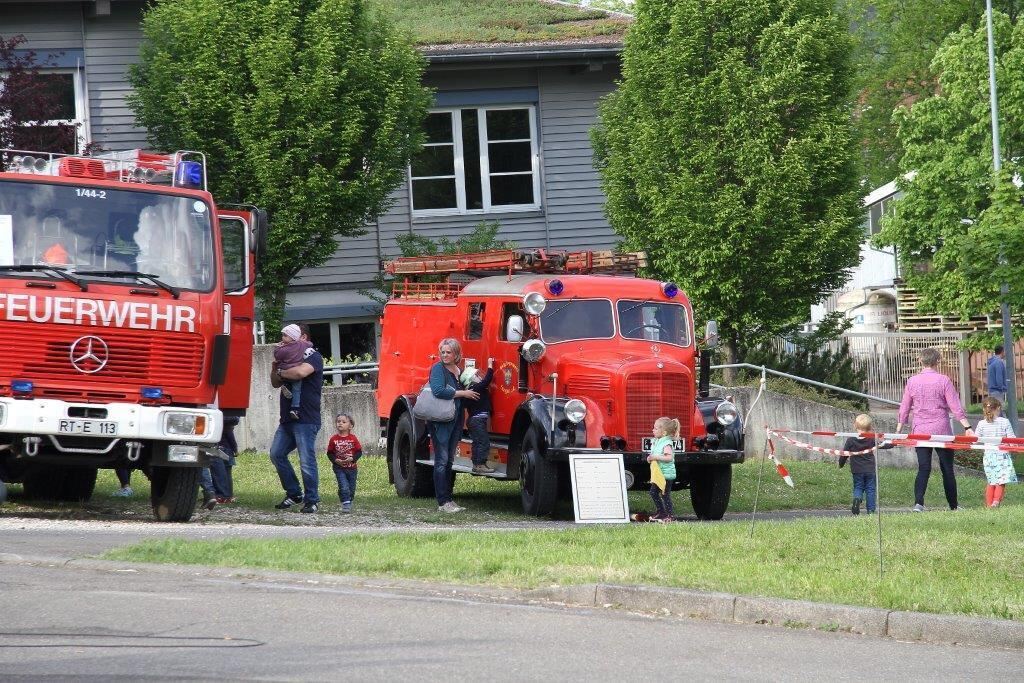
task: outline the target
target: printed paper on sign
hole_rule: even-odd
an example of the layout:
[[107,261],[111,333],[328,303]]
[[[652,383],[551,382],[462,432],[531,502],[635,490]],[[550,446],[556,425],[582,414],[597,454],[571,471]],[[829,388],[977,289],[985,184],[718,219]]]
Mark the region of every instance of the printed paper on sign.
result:
[[12,215],[0,215],[0,265],[14,265],[13,232],[13,228]]

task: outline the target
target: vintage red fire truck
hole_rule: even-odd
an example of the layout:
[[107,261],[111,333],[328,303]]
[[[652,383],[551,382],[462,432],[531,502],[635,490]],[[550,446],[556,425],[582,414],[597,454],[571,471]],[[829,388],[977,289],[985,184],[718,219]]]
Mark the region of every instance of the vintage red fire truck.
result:
[[21,482],[28,498],[68,501],[86,501],[93,493],[98,468],[123,467],[142,470],[151,481],[153,514],[160,521],[188,521],[196,505],[200,468],[217,456],[224,415],[242,415],[249,404],[256,257],[267,231],[266,213],[253,207],[216,205],[206,186],[206,160],[204,154],[184,151],[166,155],[132,151],[86,158],[0,149],[0,342],[5,357],[0,366],[0,482]]
[[[715,322],[708,323],[705,351],[698,355],[691,304],[677,285],[634,277],[644,255],[603,252],[554,253],[537,250],[504,250],[484,253],[400,258],[385,265],[397,278],[392,297],[384,307],[377,397],[382,433],[388,445],[390,477],[399,496],[433,495],[432,460],[425,425],[412,416],[416,397],[438,357],[438,341],[449,336],[460,341],[466,364],[482,369],[493,359],[490,465],[497,479],[519,481],[524,512],[533,515],[551,514],[559,496],[569,493],[569,454],[608,451],[623,453],[628,485],[635,489],[647,485],[650,469],[644,458],[654,421],[660,416],[678,417],[682,427],[676,454],[677,488],[689,488],[695,513],[702,519],[721,519],[729,503],[732,464],[744,461],[742,423],[731,401],[709,397],[710,348],[718,342]],[[469,440],[464,438],[453,471],[470,473]]]

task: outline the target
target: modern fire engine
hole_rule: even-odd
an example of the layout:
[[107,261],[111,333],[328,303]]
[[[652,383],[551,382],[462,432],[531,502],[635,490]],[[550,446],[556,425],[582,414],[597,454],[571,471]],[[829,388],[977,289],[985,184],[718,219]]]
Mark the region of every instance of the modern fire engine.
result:
[[142,470],[151,481],[151,504],[158,521],[187,521],[195,510],[200,469],[217,456],[224,415],[243,415],[249,403],[256,258],[267,232],[266,213],[251,206],[218,207],[206,187],[206,159],[202,153],[182,151],[167,155],[133,151],[88,158],[0,149],[0,259],[0,345],[5,349],[0,368],[0,482],[22,482],[26,498],[80,502],[91,497],[99,468],[123,467]]
[[[568,455],[572,453],[622,452],[630,488],[646,486],[651,471],[645,459],[655,420],[663,416],[678,418],[682,428],[676,452],[677,489],[689,488],[695,513],[702,519],[721,519],[729,503],[732,465],[743,461],[743,430],[736,407],[728,400],[709,397],[710,351],[717,342],[717,324],[708,322],[703,352],[698,355],[691,304],[677,285],[634,277],[636,269],[644,265],[644,255],[603,252],[552,253],[539,250],[505,250],[481,253],[402,258],[386,263],[385,270],[399,278],[383,311],[377,406],[389,452],[389,473],[399,496],[433,495],[432,460],[425,424],[412,415],[416,398],[438,356],[438,342],[450,336],[461,342],[465,364],[483,370],[493,358],[490,466],[496,479],[519,481],[524,512],[542,516],[553,512],[558,496],[568,494]],[[471,472],[469,439],[463,439],[453,471]]]

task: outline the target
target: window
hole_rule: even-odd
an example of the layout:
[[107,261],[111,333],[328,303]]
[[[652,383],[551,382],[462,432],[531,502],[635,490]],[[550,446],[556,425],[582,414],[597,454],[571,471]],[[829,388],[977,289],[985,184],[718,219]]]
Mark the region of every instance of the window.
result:
[[237,293],[247,288],[248,248],[246,237],[248,226],[242,219],[231,217],[220,217],[221,240],[224,276],[224,287],[228,292]]
[[469,305],[469,318],[467,324],[467,329],[466,340],[478,340],[482,338],[483,333],[485,302],[471,302]]
[[430,112],[426,125],[426,140],[421,151],[409,167],[413,211],[420,215],[529,210],[539,208],[539,178],[535,107],[452,108]]
[[868,235],[873,235],[878,233],[882,226],[882,219],[895,215],[895,201],[900,198],[901,194],[896,194],[869,205],[866,219],[863,225]]
[[631,300],[620,300],[617,304],[620,334],[624,338],[669,343],[681,346],[688,346],[690,342],[689,324],[685,307],[681,305],[658,302]]
[[[15,131],[12,142],[15,149],[33,151],[75,154],[85,143],[85,104],[80,72],[76,70],[47,69],[37,75],[54,106],[53,111],[47,112],[49,119],[36,125],[26,126]],[[37,111],[11,111],[15,119],[34,120],[40,115]]]
[[573,300],[556,303],[551,301],[540,317],[541,339],[547,343],[556,343],[570,340],[589,339],[606,339],[614,336],[611,305],[607,300]]

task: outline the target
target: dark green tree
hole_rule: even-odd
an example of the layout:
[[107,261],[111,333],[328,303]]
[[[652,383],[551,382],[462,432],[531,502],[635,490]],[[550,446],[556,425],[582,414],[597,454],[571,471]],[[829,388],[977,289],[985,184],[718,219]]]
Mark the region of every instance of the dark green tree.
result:
[[629,249],[647,251],[652,277],[674,280],[686,289],[700,318],[718,318],[730,361],[738,361],[744,349],[807,320],[810,306],[840,286],[858,260],[861,232],[850,116],[850,42],[845,21],[832,14],[828,0],[784,0],[777,2],[674,0],[642,0],[637,3],[637,19],[626,38],[621,86],[602,103],[594,144],[611,223]]
[[1015,312],[1024,307],[1024,210],[1021,186],[1024,133],[1015,123],[1024,115],[1024,24],[1013,25],[1007,15],[996,12],[994,17],[1001,138],[1002,173],[995,175],[993,164],[986,25],[983,19],[954,33],[941,46],[931,67],[940,75],[937,94],[898,114],[899,140],[905,151],[901,168],[906,175],[899,180],[904,195],[876,238],[878,245],[896,245],[906,283],[918,290],[921,310],[968,316],[998,311],[1001,283],[1009,283],[1008,301]]
[[[986,0],[837,0],[837,5],[850,15],[856,43],[854,60],[856,65],[854,86],[857,96],[856,125],[866,189],[877,187],[896,178],[903,154],[903,148],[897,137],[897,125],[893,118],[895,110],[936,94],[939,75],[932,66],[935,53],[945,39],[966,25],[975,26],[985,13]],[[1007,12],[1013,21],[1024,4],[1021,0],[993,0],[995,9]]]
[[149,132],[152,144],[161,149],[197,149],[208,153],[211,189],[220,201],[246,201],[269,209],[272,229],[258,287],[267,326],[276,327],[283,312],[287,284],[300,269],[324,263],[336,251],[340,239],[361,233],[365,224],[387,209],[390,194],[402,181],[409,158],[418,150],[429,94],[420,83],[425,62],[408,40],[362,0],[160,0],[144,16],[140,62],[129,71],[135,93],[128,99],[139,121]]

